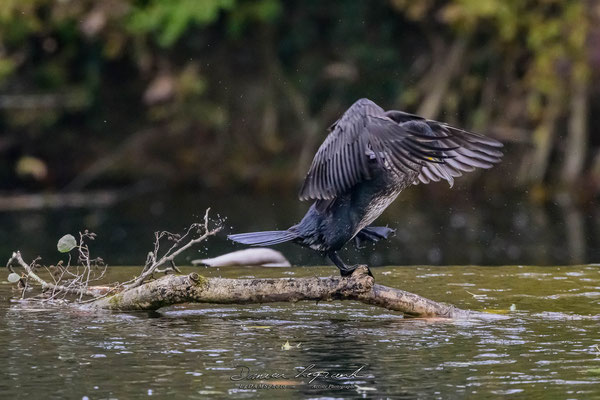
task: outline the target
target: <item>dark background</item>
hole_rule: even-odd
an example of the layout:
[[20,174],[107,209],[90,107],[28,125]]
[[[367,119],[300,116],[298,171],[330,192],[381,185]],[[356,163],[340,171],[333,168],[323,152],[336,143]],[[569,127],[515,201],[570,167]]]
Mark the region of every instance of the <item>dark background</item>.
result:
[[[295,223],[309,205],[294,201],[300,182],[329,125],[358,98],[368,97],[387,109],[401,109],[484,133],[506,143],[505,161],[492,170],[468,174],[450,191],[444,182],[412,188],[384,215],[381,223],[400,228],[399,235],[388,244],[359,253],[374,263],[573,263],[598,261],[598,210],[596,205],[600,186],[600,138],[596,132],[600,105],[600,5],[592,1],[425,0],[356,1],[210,0],[151,0],[59,1],[5,1],[0,8],[0,237],[3,252],[21,248],[53,258],[55,242],[62,234],[88,228],[100,233],[99,249],[112,255],[112,263],[142,263],[155,229],[183,229],[209,205],[226,217],[229,231],[280,229]],[[207,253],[236,249],[221,238]],[[295,263],[323,262],[298,252]]]

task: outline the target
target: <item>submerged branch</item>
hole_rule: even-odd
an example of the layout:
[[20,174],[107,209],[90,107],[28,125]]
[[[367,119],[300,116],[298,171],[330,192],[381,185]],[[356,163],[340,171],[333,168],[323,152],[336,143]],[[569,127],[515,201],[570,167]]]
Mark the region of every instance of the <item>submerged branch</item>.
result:
[[368,275],[366,267],[361,266],[349,277],[311,278],[249,279],[206,278],[194,273],[187,275],[168,275],[134,288],[126,290],[114,295],[97,300],[84,306],[87,309],[103,309],[123,311],[146,310],[156,310],[162,307],[184,303],[248,304],[255,303],[284,302],[295,302],[303,300],[321,301],[340,300],[353,300],[399,312],[411,317],[468,318],[472,313],[453,306],[439,303],[405,291],[373,283],[373,278]]

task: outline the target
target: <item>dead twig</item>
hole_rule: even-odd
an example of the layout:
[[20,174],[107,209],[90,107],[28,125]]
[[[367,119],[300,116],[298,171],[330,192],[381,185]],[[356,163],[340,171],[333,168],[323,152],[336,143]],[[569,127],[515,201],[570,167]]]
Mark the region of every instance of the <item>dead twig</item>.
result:
[[[209,228],[209,215],[210,207],[205,211],[204,222],[192,224],[183,236],[164,231],[155,233],[154,251],[149,253],[147,257],[146,264],[140,275],[130,281],[123,284],[123,289],[131,289],[139,286],[152,276],[155,272],[166,272],[170,270],[178,271],[174,263],[176,257],[194,245],[203,241],[219,232],[223,226],[218,226],[212,229]],[[162,257],[159,257],[160,241],[165,237],[173,241],[173,244]],[[168,269],[160,270],[158,268],[167,263],[171,264]],[[200,235],[191,239],[190,238],[193,234]]]
[[[65,266],[62,260],[55,265],[49,267],[38,265],[39,258],[28,264],[24,261],[19,251],[14,252],[7,265],[10,272],[15,273],[12,265],[18,265],[24,269],[24,273],[19,281],[22,292],[22,300],[31,287],[29,280],[42,287],[42,301],[52,301],[64,298],[68,295],[77,295],[77,303],[86,303],[106,297],[120,291],[137,287],[152,277],[156,273],[180,272],[175,263],[175,258],[189,248],[215,234],[220,230],[221,226],[211,229],[209,225],[209,208],[205,213],[203,223],[192,224],[183,235],[166,232],[155,232],[154,250],[148,254],[146,264],[140,276],[124,283],[116,283],[105,286],[93,286],[92,283],[104,278],[108,267],[101,258],[92,259],[87,241],[95,239],[97,235],[87,230],[79,233],[79,244],[71,237],[72,245],[67,251],[76,248],[78,256],[76,265],[71,265],[72,258],[70,253]],[[159,256],[161,240],[166,238],[173,243],[163,256]],[[50,277],[51,281],[41,278],[36,272],[36,268],[44,268]],[[165,269],[158,269],[165,264]],[[84,299],[85,295],[90,299]]]
[[15,262],[25,270],[26,277],[30,278],[41,286],[43,291],[50,289],[55,292],[57,291],[74,294],[82,296],[84,295],[93,297],[96,295],[91,291],[86,289],[75,287],[56,284],[48,282],[39,277],[34,271],[32,266],[26,263],[23,259],[20,252],[16,250],[8,261],[7,266],[11,272],[15,272],[11,267],[14,262]]

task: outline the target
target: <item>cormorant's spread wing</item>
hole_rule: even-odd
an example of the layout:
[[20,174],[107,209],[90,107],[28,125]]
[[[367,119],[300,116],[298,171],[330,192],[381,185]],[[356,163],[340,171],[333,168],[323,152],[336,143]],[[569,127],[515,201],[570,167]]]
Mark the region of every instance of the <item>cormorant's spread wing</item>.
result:
[[411,133],[395,121],[385,115],[384,110],[369,100],[361,99],[348,109],[340,119],[332,125],[330,133],[316,153],[313,161],[300,192],[300,200],[315,199],[325,200],[335,198],[360,182],[371,178],[370,173],[369,160],[372,159],[381,164],[393,169],[398,173],[417,173],[424,162],[441,162],[446,156],[438,153],[440,149],[431,144],[439,140],[439,137],[431,137],[417,132]]
[[[414,131],[421,132],[427,131],[430,135],[444,138],[434,143],[445,157],[442,163],[424,163],[420,173],[413,184],[421,182],[426,184],[435,181],[446,180],[452,188],[455,177],[461,176],[463,172],[469,172],[477,168],[488,169],[501,160],[503,153],[498,149],[504,146],[499,142],[476,133],[470,132],[436,121],[428,120],[418,116],[398,111],[389,111],[384,113],[410,132]],[[426,124],[429,129],[424,129]]]
[[488,168],[500,160],[502,153],[496,149],[503,146],[498,142],[480,135],[464,131],[439,122],[427,120],[417,116],[397,111],[386,112],[370,100],[362,99],[352,105],[330,129],[330,133],[316,153],[300,192],[300,200],[317,199],[325,200],[332,199],[345,192],[358,183],[371,178],[370,159],[399,174],[417,176],[418,180],[412,183],[446,180],[453,184],[453,178],[477,167]]

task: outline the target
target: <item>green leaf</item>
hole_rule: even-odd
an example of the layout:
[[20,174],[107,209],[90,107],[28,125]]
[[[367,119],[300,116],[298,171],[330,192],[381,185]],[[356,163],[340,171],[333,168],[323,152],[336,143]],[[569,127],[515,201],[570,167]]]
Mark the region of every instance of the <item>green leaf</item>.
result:
[[220,12],[232,9],[235,4],[235,0],[174,0],[170,1],[150,0],[139,7],[133,8],[129,18],[129,29],[135,33],[155,33],[159,44],[164,47],[170,47],[182,36],[190,26],[206,26],[217,20]]
[[70,252],[73,248],[77,247],[77,242],[74,236],[70,234],[66,234],[68,235],[65,235],[58,241],[57,246],[58,251],[62,253],[66,253]]
[[20,275],[16,273],[12,272],[14,273],[10,273],[7,278],[8,282],[13,283],[15,283],[19,281],[20,279]]

